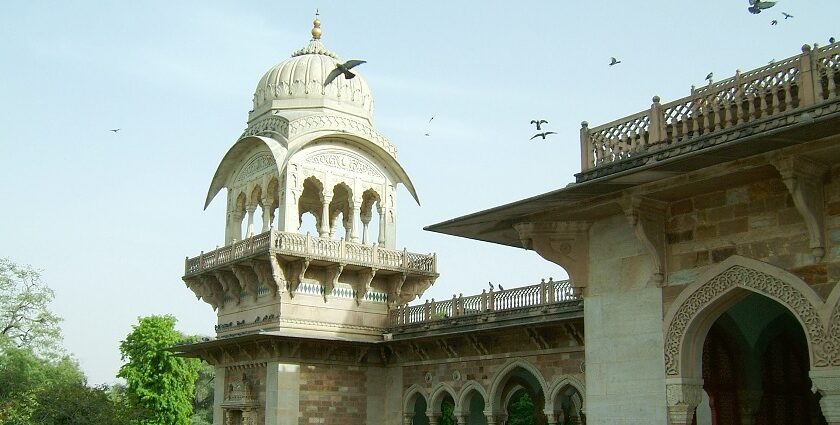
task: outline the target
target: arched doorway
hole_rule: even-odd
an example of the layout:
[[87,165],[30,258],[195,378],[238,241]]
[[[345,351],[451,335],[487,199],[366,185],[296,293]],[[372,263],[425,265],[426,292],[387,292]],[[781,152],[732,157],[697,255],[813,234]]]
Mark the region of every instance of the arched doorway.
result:
[[485,414],[486,402],[486,393],[483,388],[476,381],[469,381],[461,390],[458,401],[456,404],[455,416],[463,421],[464,425],[487,425],[487,419]]
[[544,412],[545,408],[545,381],[536,368],[529,363],[521,360],[513,362],[502,368],[494,381],[491,391],[493,399],[493,414],[498,418],[503,418],[503,423],[510,425],[544,425],[548,423]]
[[[826,423],[817,409],[817,399],[808,391],[802,391],[806,385],[810,389],[809,368],[824,361],[811,345],[825,338],[826,332],[821,319],[822,300],[807,284],[786,272],[767,264],[737,256],[717,265],[702,278],[685,288],[672,305],[665,317],[666,394],[671,424],[723,425],[728,424],[791,424],[814,425]],[[798,402],[770,402],[776,390]],[[784,418],[780,421],[767,421],[770,416]]]

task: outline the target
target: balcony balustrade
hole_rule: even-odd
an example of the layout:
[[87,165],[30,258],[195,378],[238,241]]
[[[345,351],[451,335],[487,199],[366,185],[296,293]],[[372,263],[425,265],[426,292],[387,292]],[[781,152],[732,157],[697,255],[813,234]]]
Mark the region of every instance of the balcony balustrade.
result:
[[[738,72],[732,77],[697,88],[693,87],[689,96],[664,104],[656,96],[650,109],[592,128],[584,121],[580,132],[581,154],[581,172],[578,176],[579,182],[604,175],[596,169],[686,144],[699,138],[725,132],[736,127],[753,124],[809,108],[832,104],[832,111],[836,111],[840,98],[840,41],[821,48],[803,46],[801,54],[744,73]],[[645,161],[640,161],[636,166],[644,165]]]

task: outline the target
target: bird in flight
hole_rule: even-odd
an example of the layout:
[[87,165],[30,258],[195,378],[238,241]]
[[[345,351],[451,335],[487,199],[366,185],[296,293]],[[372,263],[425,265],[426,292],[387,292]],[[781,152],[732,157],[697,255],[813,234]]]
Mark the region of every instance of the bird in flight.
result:
[[353,78],[357,75],[350,71],[350,69],[362,64],[366,63],[366,61],[360,60],[349,60],[342,64],[340,63],[336,63],[336,68],[329,73],[325,80],[323,85],[326,86],[336,79],[339,75],[344,74],[345,78],[349,80]]
[[705,80],[707,80],[711,82],[713,77],[713,73],[711,71],[705,78]]
[[429,122],[430,124],[435,117],[435,115],[433,115],[429,120]]
[[770,24],[774,26],[778,24],[778,21],[776,20],[772,20]]
[[532,136],[530,140],[532,140],[535,138],[540,137],[544,140],[547,138],[545,137],[551,134],[556,134],[556,132],[547,131],[547,132],[538,133],[533,136]]
[[118,128],[114,129],[107,130],[115,133],[116,133],[120,131],[121,129],[122,128]]
[[748,11],[753,14],[759,14],[762,10],[770,8],[776,5],[776,1],[751,0],[749,0],[750,7],[748,7]]
[[541,119],[537,119],[539,120],[533,120],[529,123],[534,124],[535,124],[538,131],[541,130],[541,125],[544,124],[548,124],[548,121]]
[[619,63],[621,63],[621,61],[616,59],[615,57],[611,57],[611,63],[610,61],[609,66],[613,66]]
[[795,17],[794,16],[785,12],[782,12],[782,16],[783,15],[785,19],[791,18]]
[[427,137],[430,136],[430,133],[425,133],[425,137],[426,135]]

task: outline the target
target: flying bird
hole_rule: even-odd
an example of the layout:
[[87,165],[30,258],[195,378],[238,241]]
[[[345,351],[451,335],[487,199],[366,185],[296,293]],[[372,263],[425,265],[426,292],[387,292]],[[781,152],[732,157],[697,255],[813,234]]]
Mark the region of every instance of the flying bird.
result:
[[433,115],[429,120],[429,122],[430,124],[435,117],[435,115]]
[[616,59],[615,57],[611,57],[611,63],[610,61],[609,66],[613,66],[619,63],[621,63],[621,61]]
[[427,137],[430,136],[430,133],[425,133],[425,137],[426,135]]
[[342,64],[337,62],[336,68],[330,72],[325,80],[323,85],[326,86],[329,84],[340,75],[343,74],[347,80],[354,78],[356,74],[350,71],[350,69],[362,64],[366,63],[366,61],[360,60],[349,60]]
[[785,12],[782,12],[782,16],[783,15],[785,19],[791,18],[795,17],[794,16]]
[[548,124],[548,121],[541,119],[537,119],[539,120],[531,120],[530,124],[535,124],[538,131],[541,130],[541,125],[544,124]]
[[778,21],[776,20],[772,20],[770,24],[774,26],[778,24]]
[[705,80],[707,80],[711,82],[713,77],[713,73],[711,71],[705,78]]
[[776,5],[776,1],[751,0],[749,0],[750,7],[748,7],[748,11],[753,14],[759,14],[762,10],[770,8]]
[[107,131],[110,131],[116,133],[121,130],[121,128],[117,128],[115,129],[111,129]]
[[533,136],[528,140],[532,140],[535,138],[540,137],[544,140],[545,140],[547,135],[554,134],[558,134],[555,132],[548,131],[546,132],[538,133]]
[[490,282],[488,282],[488,286],[489,285],[491,291],[494,290],[494,285]]

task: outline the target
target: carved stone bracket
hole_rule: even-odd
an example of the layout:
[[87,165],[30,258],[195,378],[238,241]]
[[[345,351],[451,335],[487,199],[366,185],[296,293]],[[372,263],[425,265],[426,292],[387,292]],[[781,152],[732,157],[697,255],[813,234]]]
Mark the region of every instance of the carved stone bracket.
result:
[[335,287],[342,272],[346,264],[339,263],[328,267],[325,270],[325,275],[323,296],[325,303],[328,297],[332,292]]
[[312,258],[304,258],[300,260],[291,262],[285,262],[281,265],[287,284],[287,289],[291,298],[293,298],[296,291],[304,277],[305,273],[308,268]]
[[211,305],[214,310],[224,305],[224,292],[220,283],[212,276],[206,275],[202,275],[199,277],[201,284],[200,291],[202,300],[203,299]]
[[488,355],[489,351],[479,338],[473,334],[467,334],[466,336],[468,341],[475,351],[481,355]]
[[277,285],[277,292],[283,293],[287,290],[285,284],[281,284],[284,279],[280,276],[285,277],[285,275],[278,259],[276,255],[269,255],[269,263],[271,270],[272,277]]
[[699,404],[702,398],[702,379],[691,379],[677,378],[677,379],[666,379],[666,397],[669,421],[670,425],[688,425],[692,423],[696,408]]
[[637,238],[650,254],[654,267],[654,271],[650,281],[654,285],[661,286],[664,281],[666,272],[666,251],[665,224],[666,214],[665,204],[648,198],[625,195],[620,202],[625,214]]
[[545,350],[549,348],[549,345],[539,332],[539,331],[533,328],[527,327],[525,329],[526,333],[530,340],[534,345],[536,349],[541,350]]
[[222,270],[217,270],[212,273],[218,280],[220,282],[225,293],[233,299],[236,305],[240,305],[240,299],[241,287],[237,278],[230,271]]
[[806,225],[810,242],[810,247],[815,258],[815,262],[820,262],[825,255],[824,228],[824,206],[823,197],[824,187],[823,180],[829,168],[824,165],[803,157],[788,157],[774,161],[774,166],[778,169],[784,183],[792,196],[795,205]]
[[254,301],[256,301],[258,297],[258,284],[257,277],[253,270],[249,267],[238,265],[233,265],[232,268],[235,275],[239,282],[240,286],[244,289],[246,293],[252,296]]
[[445,340],[445,338],[437,339],[437,343],[440,348],[445,352],[448,358],[458,358],[458,354],[454,347]]
[[565,222],[524,222],[515,224],[514,228],[518,232],[524,248],[536,251],[542,257],[563,267],[569,275],[571,286],[580,290],[588,285],[588,272],[589,240],[588,231],[591,223],[584,221],[567,221]]
[[358,277],[358,283],[352,286],[356,293],[356,302],[358,306],[364,297],[371,287],[370,285],[378,270],[379,269],[373,268],[369,268],[361,271],[357,273]]
[[393,305],[403,305],[400,302],[401,298],[401,294],[402,288],[407,278],[407,273],[399,273],[389,277],[388,281],[389,291],[389,303]]
[[268,288],[270,291],[272,298],[276,296],[279,289],[279,285],[274,275],[273,275],[271,266],[268,262],[252,260],[250,263],[257,277],[260,284]]

